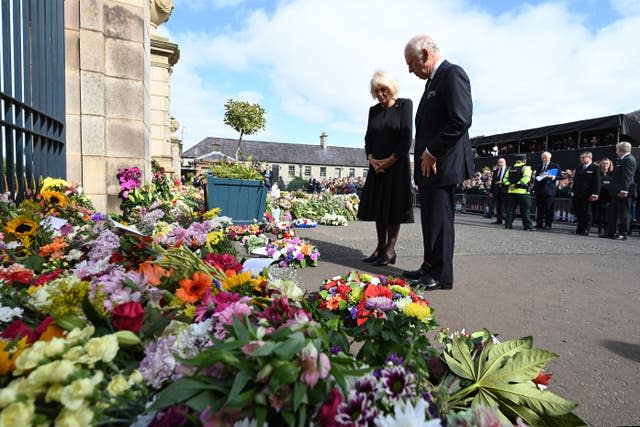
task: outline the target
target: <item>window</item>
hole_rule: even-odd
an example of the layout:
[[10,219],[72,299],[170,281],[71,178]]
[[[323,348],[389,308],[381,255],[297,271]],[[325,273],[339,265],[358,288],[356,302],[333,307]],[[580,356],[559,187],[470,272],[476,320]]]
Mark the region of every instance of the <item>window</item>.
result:
[[340,178],[341,176],[341,168],[335,168],[335,172],[334,175],[336,178]]
[[288,175],[291,176],[295,176],[295,166],[291,165],[289,165],[288,168]]
[[367,177],[368,169],[363,169],[362,171],[362,175],[365,179]]
[[322,178],[326,178],[326,167],[320,167],[320,177]]
[[349,177],[355,177],[355,168],[349,168]]
[[304,166],[304,176],[307,177],[311,177],[311,166]]

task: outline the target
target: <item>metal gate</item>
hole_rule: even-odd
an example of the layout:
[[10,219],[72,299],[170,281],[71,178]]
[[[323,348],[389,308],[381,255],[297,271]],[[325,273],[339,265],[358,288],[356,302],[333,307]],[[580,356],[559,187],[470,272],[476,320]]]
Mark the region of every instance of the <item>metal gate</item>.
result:
[[44,177],[66,178],[65,131],[64,18],[64,0],[1,0],[0,17],[2,28],[0,35],[0,159],[0,192],[9,192],[13,198],[20,200],[37,189]]

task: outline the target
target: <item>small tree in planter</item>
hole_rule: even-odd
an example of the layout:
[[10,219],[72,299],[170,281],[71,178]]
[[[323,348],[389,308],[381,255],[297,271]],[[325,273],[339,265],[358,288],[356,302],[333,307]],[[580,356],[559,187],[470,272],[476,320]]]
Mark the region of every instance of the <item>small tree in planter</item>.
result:
[[238,161],[241,147],[242,139],[244,135],[252,135],[264,129],[266,124],[265,111],[258,103],[252,104],[245,101],[237,101],[230,98],[225,104],[225,108],[224,123],[230,126],[240,134],[235,154],[236,161]]

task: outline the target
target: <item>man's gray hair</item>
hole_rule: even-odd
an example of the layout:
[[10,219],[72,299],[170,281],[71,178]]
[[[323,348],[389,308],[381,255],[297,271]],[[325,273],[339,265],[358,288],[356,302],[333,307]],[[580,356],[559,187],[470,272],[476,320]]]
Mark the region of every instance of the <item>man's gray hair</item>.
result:
[[419,57],[423,49],[425,49],[431,53],[439,53],[439,49],[436,43],[430,36],[426,35],[419,35],[414,37],[409,41],[405,47],[405,52],[411,52],[414,57]]
[[588,157],[593,158],[593,156],[591,152],[589,151],[585,151],[580,154],[583,156],[584,156]]
[[550,159],[552,156],[552,154],[550,152],[546,151],[542,153],[541,152],[541,157],[546,156],[544,157],[548,156]]
[[616,150],[626,153],[630,153],[632,148],[631,144],[629,142],[623,141],[624,142],[619,142],[616,146]]

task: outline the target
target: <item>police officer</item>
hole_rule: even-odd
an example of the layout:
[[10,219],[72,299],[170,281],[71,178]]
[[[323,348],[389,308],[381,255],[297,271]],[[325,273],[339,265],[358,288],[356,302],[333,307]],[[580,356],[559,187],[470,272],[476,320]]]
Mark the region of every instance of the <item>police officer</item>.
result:
[[503,179],[503,185],[507,186],[507,205],[505,219],[505,229],[512,229],[512,225],[515,215],[516,206],[519,206],[521,214],[524,230],[528,231],[532,231],[532,223],[530,218],[531,200],[529,193],[529,187],[532,177],[532,170],[530,166],[526,165],[526,154],[518,154],[514,165],[508,169]]

